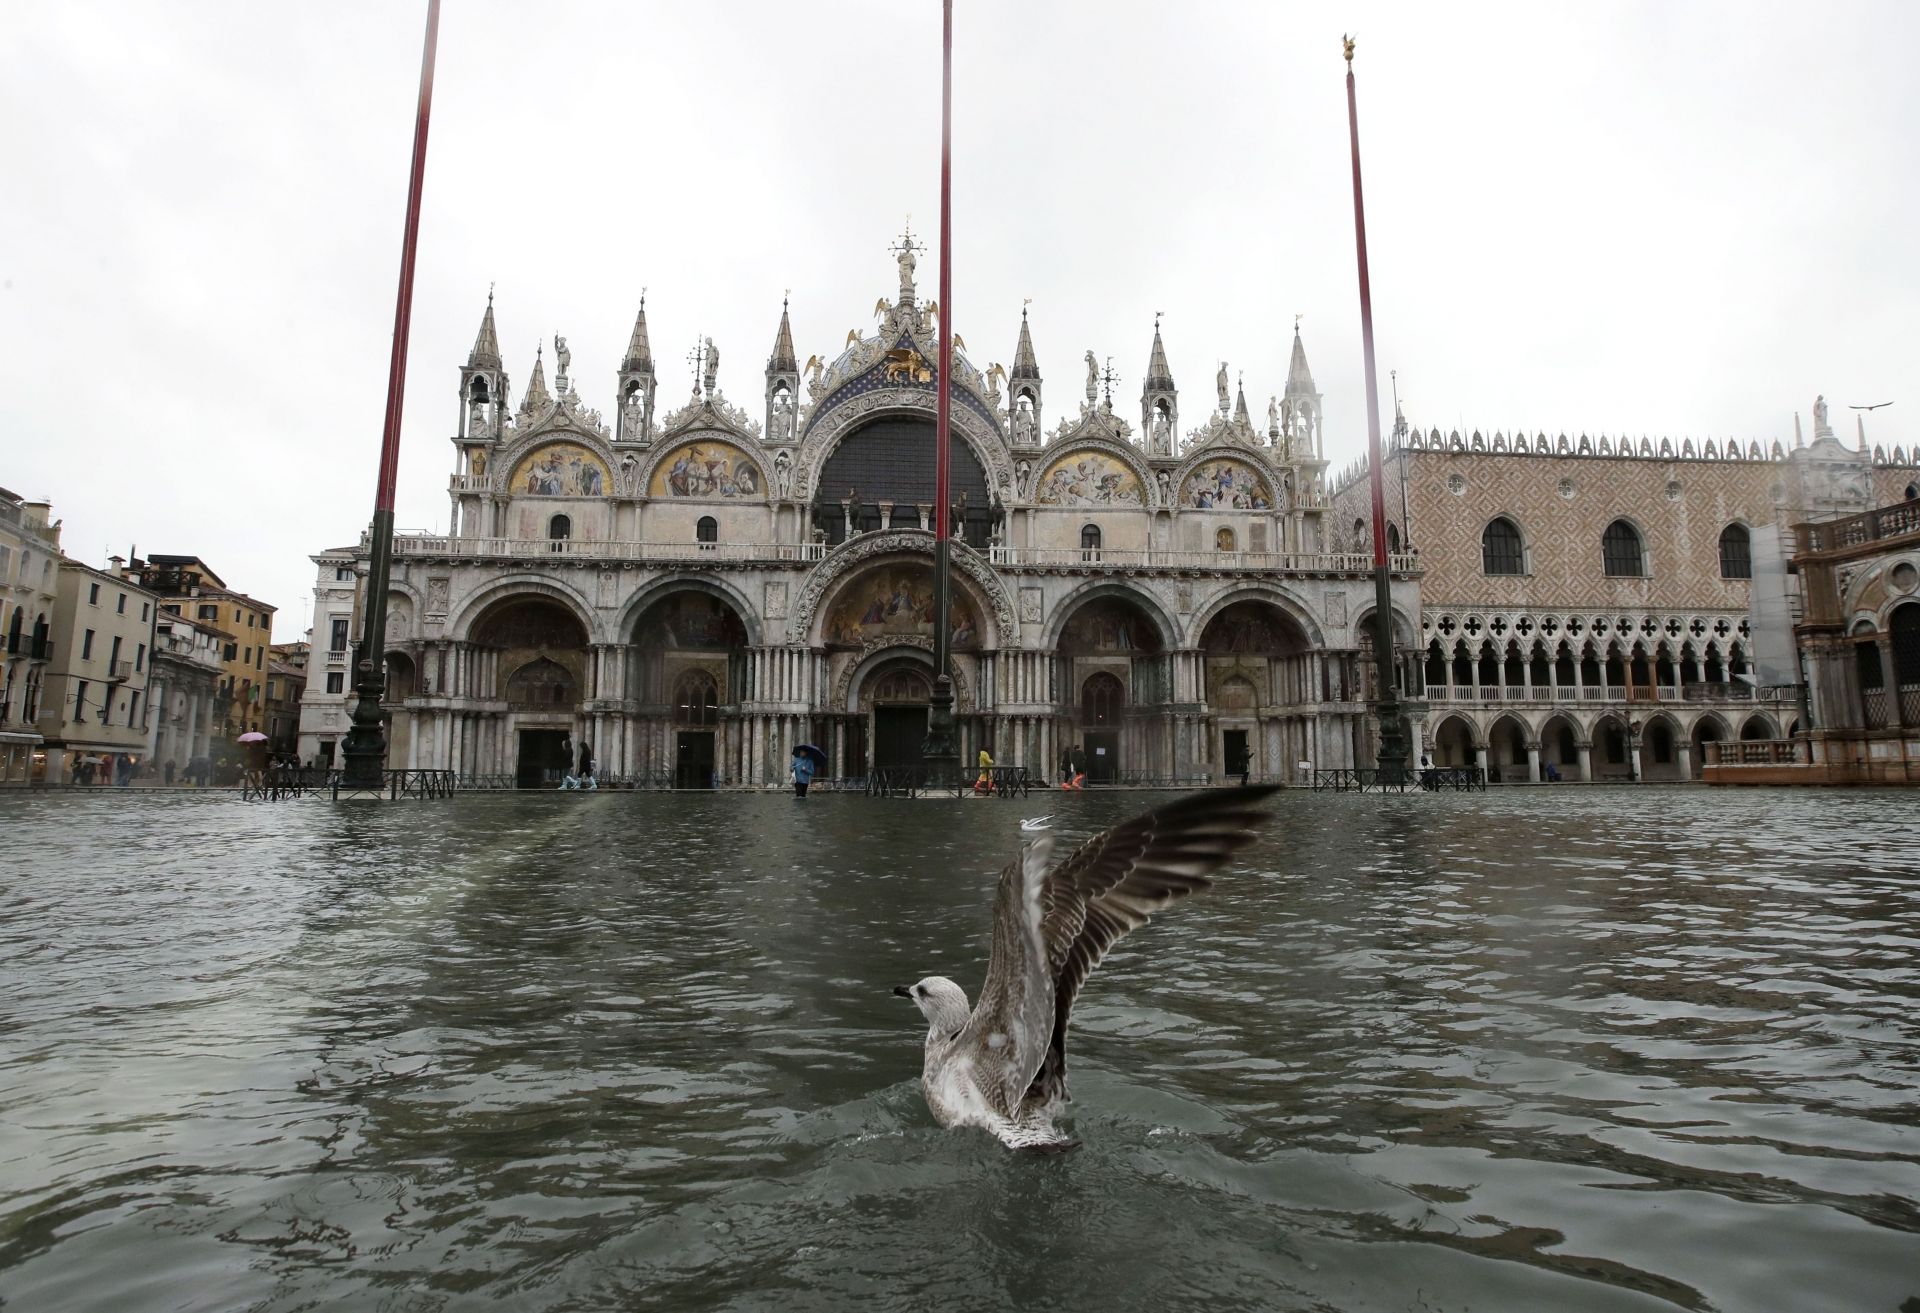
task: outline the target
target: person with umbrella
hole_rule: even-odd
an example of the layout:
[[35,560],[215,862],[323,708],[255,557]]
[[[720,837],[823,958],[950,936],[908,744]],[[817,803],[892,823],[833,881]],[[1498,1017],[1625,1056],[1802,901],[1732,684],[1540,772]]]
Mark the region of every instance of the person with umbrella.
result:
[[255,729],[239,735],[236,742],[243,746],[243,789],[258,791],[264,790],[267,759],[266,746],[269,737]]
[[796,798],[806,798],[811,779],[818,769],[825,764],[826,753],[815,745],[803,743],[796,746],[793,753],[791,772]]

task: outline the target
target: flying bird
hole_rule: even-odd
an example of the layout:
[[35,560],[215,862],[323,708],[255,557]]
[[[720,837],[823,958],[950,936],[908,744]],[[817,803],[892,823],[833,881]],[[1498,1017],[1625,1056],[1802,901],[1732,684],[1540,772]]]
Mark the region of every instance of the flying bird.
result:
[[1012,1149],[1064,1150],[1075,1145],[1053,1122],[1068,1101],[1065,1050],[1071,1012],[1080,988],[1114,943],[1176,900],[1211,887],[1210,873],[1254,839],[1254,828],[1270,818],[1253,805],[1276,791],[1273,786],[1197,792],[1110,828],[1057,862],[1044,820],[1024,822],[1021,853],[1002,873],[995,893],[990,958],[978,1005],[970,1008],[964,989],[948,978],[933,975],[892,992],[915,1003],[928,1021],[921,1086],[931,1111],[942,1127],[982,1126]]

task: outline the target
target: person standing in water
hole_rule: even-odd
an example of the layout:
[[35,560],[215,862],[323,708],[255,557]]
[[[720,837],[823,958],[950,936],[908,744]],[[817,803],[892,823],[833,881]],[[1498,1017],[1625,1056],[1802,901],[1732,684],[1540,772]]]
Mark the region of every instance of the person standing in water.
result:
[[806,798],[812,776],[815,771],[815,764],[811,755],[805,752],[796,750],[793,755],[791,772],[796,798]]

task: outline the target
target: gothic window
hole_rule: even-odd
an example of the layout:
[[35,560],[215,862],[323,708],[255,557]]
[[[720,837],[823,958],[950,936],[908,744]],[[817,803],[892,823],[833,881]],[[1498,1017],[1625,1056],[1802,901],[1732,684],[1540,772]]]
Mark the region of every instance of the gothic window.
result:
[[1487,524],[1482,534],[1483,572],[1489,575],[1519,575],[1524,573],[1524,553],[1522,539],[1518,526],[1512,520],[1505,517],[1497,517]]
[[676,724],[692,726],[711,726],[717,723],[718,688],[713,676],[703,670],[695,669],[684,672],[675,682],[672,702]]
[[1904,499],[1909,501],[1920,500],[1920,485],[1910,484],[1906,486],[1904,493]]
[[1080,535],[1080,544],[1083,555],[1083,560],[1092,561],[1098,560],[1102,542],[1102,531],[1097,525],[1089,524],[1082,527]]
[[1357,517],[1353,526],[1353,535],[1350,547],[1351,551],[1358,553],[1366,550],[1369,537],[1366,520]]
[[1626,519],[1617,519],[1609,525],[1603,535],[1603,566],[1607,577],[1643,577],[1646,573],[1644,548],[1639,531]]
[[701,516],[696,525],[696,539],[698,543],[710,547],[717,543],[718,535],[717,519],[711,516]]
[[550,519],[549,528],[550,550],[557,552],[565,550],[563,544],[571,537],[571,527],[570,518],[563,514],[556,514]]
[[1082,686],[1082,723],[1089,727],[1114,723],[1125,700],[1124,690],[1118,678],[1111,673],[1102,671],[1094,674]]
[[1216,533],[1216,549],[1221,552],[1230,553],[1236,551],[1236,537],[1233,529],[1229,527],[1220,527]]
[[[1898,607],[1891,616],[1890,629],[1894,679],[1901,690],[1903,703],[1914,697],[1914,690],[1920,689],[1920,603],[1907,602]],[[1915,709],[1909,706],[1909,714]],[[1910,719],[1906,723],[1916,723]]]
[[1719,539],[1720,573],[1724,579],[1750,579],[1752,575],[1749,531],[1745,526],[1735,523],[1727,526],[1722,532]]
[[1399,531],[1396,524],[1389,522],[1387,530],[1389,552],[1396,553],[1401,552],[1401,540]]

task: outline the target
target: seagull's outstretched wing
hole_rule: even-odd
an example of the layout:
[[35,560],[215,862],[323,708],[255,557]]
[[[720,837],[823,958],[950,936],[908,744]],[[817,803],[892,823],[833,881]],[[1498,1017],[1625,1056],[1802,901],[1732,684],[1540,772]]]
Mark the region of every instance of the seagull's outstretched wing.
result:
[[1268,787],[1201,791],[1113,827],[1089,840],[1045,876],[1041,930],[1052,986],[1053,1012],[1048,1046],[1025,1097],[1042,1103],[1066,1099],[1065,1050],[1068,1023],[1079,989],[1113,944],[1177,899],[1211,887],[1210,873],[1254,839],[1254,829],[1270,818],[1254,805],[1278,790]]
[[1022,852],[1002,873],[995,892],[989,965],[976,1006],[958,1038],[958,1050],[973,1058],[976,1083],[996,1111],[1010,1119],[1016,1117],[1025,1092],[1045,1058],[1054,1020],[1054,977],[1042,933],[1045,906],[1044,891],[1055,845],[1051,833],[1023,825]]

